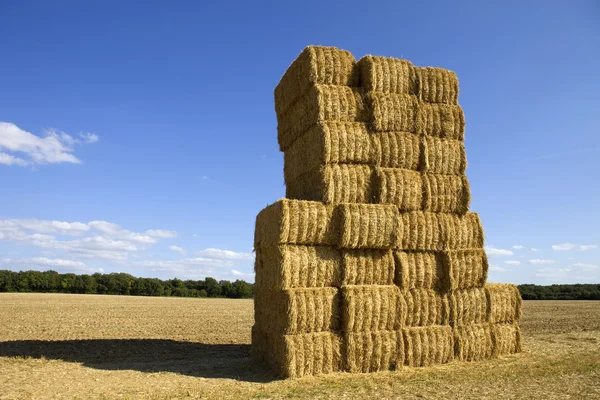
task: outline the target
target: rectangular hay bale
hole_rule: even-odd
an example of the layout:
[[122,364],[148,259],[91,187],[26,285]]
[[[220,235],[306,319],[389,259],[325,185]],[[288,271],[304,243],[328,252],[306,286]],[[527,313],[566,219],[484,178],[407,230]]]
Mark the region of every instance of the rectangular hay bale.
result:
[[340,296],[337,288],[299,288],[280,291],[264,290],[260,286],[255,292],[255,324],[265,331],[274,333],[293,334],[340,330]]
[[429,289],[438,290],[442,288],[442,284],[444,273],[440,253],[432,252],[413,252],[395,251],[394,254],[396,264],[395,277],[395,284],[404,290],[423,289]]
[[353,373],[363,373],[393,370],[401,367],[404,363],[404,345],[403,334],[401,330],[393,331],[380,331],[350,332],[345,334],[345,371]]
[[422,174],[418,172],[404,169],[390,168],[383,168],[377,167],[375,170],[376,181],[374,187],[376,202],[380,204],[392,204],[397,205],[400,211],[411,211],[422,210],[424,202],[423,193],[423,183]]
[[407,307],[405,315],[402,318],[403,326],[409,327],[418,326],[445,325],[449,324],[449,305],[447,296],[434,290],[426,289],[414,289],[412,290],[406,290],[402,292]]
[[437,326],[417,327],[407,328],[403,329],[405,358],[405,365],[413,367],[420,367],[448,363],[454,358],[454,341],[453,332],[451,326]]
[[432,103],[439,103],[455,105],[458,104],[459,85],[457,76],[455,72],[445,69],[434,67],[413,67],[417,76],[419,91],[418,95],[421,101]]
[[454,328],[455,359],[462,361],[475,361],[489,359],[495,356],[495,350],[492,325],[488,323],[480,324],[469,324]]
[[421,138],[421,171],[430,173],[454,175],[463,175],[466,170],[467,166],[466,149],[463,141],[451,139],[444,139],[432,136],[423,135]]
[[398,208],[392,205],[376,204],[344,204],[337,206],[336,212],[339,214],[340,228],[340,240],[339,245],[343,248],[359,248],[388,249],[393,248],[397,240],[399,217],[399,213]]
[[447,175],[424,173],[422,175],[422,182],[423,210],[438,213],[449,213],[464,214],[469,210],[470,198],[470,188],[468,180],[465,175]]
[[395,266],[392,250],[370,249],[350,249],[342,251],[342,285],[393,285]]
[[255,248],[264,245],[292,244],[311,245],[335,245],[339,242],[337,227],[334,217],[334,207],[318,202],[282,199],[265,208],[257,214],[255,233]]
[[522,312],[522,299],[518,288],[513,284],[507,284],[489,283],[485,285],[485,289],[489,311],[489,321],[492,323],[507,323],[516,322],[520,320]]
[[334,332],[324,332],[290,335],[286,335],[267,333],[255,326],[252,330],[252,355],[255,360],[266,363],[280,376],[284,378],[294,378],[338,372],[343,369],[342,348],[342,337]]
[[501,323],[499,324],[492,324],[493,337],[494,343],[494,356],[500,356],[522,352],[522,341],[520,328],[517,323]]
[[332,47],[316,46],[307,46],[287,69],[274,91],[276,113],[279,118],[287,109],[313,85],[323,84],[327,85],[358,86],[359,73],[354,56],[350,52]]
[[394,285],[379,286],[375,285],[350,285],[342,287],[341,291],[342,295],[342,331],[347,332],[357,332],[387,330],[397,330],[401,328],[401,316],[405,314],[406,310],[406,305],[402,296],[398,288]]
[[456,290],[449,293],[448,298],[450,308],[450,324],[454,327],[477,323],[483,323],[488,321],[488,304],[485,289],[481,288],[472,288],[463,290]]
[[322,166],[307,172],[286,183],[286,197],[292,199],[318,201],[329,204],[350,203],[374,203],[373,186],[373,168],[367,165],[351,164],[331,164]]
[[478,249],[458,250],[448,250],[440,253],[440,260],[443,266],[444,272],[444,280],[442,286],[442,290],[454,290],[467,289],[475,287],[482,287],[485,283],[487,279],[489,266],[487,256],[483,248]]
[[341,286],[342,276],[342,255],[340,250],[335,247],[327,246],[281,245],[263,246],[256,250],[256,281],[260,279],[264,287],[269,290],[282,290],[296,288],[337,287]]
[[282,115],[278,119],[278,139],[281,151],[286,151],[298,138],[316,123],[324,121],[363,122],[367,122],[368,116],[362,97],[362,89],[344,86],[314,85],[301,97]]

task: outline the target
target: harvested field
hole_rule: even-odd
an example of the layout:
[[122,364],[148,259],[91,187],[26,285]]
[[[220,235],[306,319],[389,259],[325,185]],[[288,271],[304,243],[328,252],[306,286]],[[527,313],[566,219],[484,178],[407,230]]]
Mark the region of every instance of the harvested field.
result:
[[[367,375],[343,373],[289,380],[278,380],[268,370],[252,364],[250,357],[250,338],[253,321],[253,300],[156,298],[57,294],[0,294],[0,399],[30,399],[79,398],[83,399],[252,398],[306,398],[337,399],[341,398],[466,399],[591,399],[600,397],[600,302],[584,301],[524,301],[521,327],[524,352],[488,361],[457,363],[414,369],[407,368]],[[389,358],[362,360],[358,354],[356,370],[374,370],[382,363],[393,362],[391,347]]]

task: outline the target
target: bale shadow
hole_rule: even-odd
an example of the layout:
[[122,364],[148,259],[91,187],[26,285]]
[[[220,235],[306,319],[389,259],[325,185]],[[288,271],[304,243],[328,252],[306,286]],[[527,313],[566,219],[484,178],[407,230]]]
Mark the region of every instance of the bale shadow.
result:
[[159,339],[90,339],[84,340],[44,341],[40,340],[24,340],[0,342],[0,357],[24,357],[53,359],[79,363],[91,368],[109,370],[134,370],[142,372],[171,372],[195,377],[235,379],[241,381],[264,383],[279,379],[261,365],[252,361],[250,357],[250,344],[209,344]]

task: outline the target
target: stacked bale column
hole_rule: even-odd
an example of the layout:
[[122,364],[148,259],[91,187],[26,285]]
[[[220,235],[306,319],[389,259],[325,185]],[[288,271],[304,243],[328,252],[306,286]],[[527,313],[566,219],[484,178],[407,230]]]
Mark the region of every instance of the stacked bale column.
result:
[[253,330],[253,355],[268,363],[283,376],[300,376],[338,371],[367,372],[445,363],[453,359],[474,360],[520,351],[520,296],[513,285],[486,285],[488,266],[483,246],[483,230],[478,215],[469,211],[470,191],[465,172],[467,163],[464,142],[464,115],[458,101],[458,80],[453,72],[435,68],[417,68],[405,60],[368,56],[357,63],[351,53],[333,48],[307,47],[285,73],[275,91],[279,147],[284,153],[284,174],[287,196],[258,214],[255,237],[256,260],[255,323]]

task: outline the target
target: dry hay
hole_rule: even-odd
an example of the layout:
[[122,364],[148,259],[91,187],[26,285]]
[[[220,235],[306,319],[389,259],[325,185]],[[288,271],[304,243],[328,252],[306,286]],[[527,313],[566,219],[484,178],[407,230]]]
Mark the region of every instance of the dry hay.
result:
[[485,290],[487,298],[489,318],[491,323],[514,322],[519,321],[522,313],[522,299],[518,288],[512,284],[500,284],[490,283],[485,285]]
[[421,170],[428,173],[455,175],[464,175],[467,165],[466,150],[463,142],[458,140],[448,139],[444,139],[431,136],[421,135]]
[[440,213],[451,213],[464,214],[469,210],[470,196],[470,188],[468,180],[465,175],[455,176],[457,175],[447,175],[422,173],[423,193],[423,198],[424,204],[422,210]]
[[282,245],[272,245],[256,248],[256,278],[265,290],[282,290],[296,288],[339,287],[341,283],[342,261],[342,255],[340,250],[334,247],[326,246]]
[[494,355],[498,356],[522,352],[522,345],[521,332],[518,323],[510,323],[508,324],[493,324],[492,326],[494,345]]
[[334,207],[317,202],[283,199],[265,208],[257,215],[255,233],[255,249],[262,245],[294,244],[313,245],[336,245],[339,240],[339,235],[336,230],[336,224],[333,217]]
[[454,333],[455,359],[462,361],[474,361],[492,358],[495,354],[495,343],[493,339],[493,328],[491,324],[486,323],[480,324],[469,324],[454,328]]
[[291,181],[286,182],[286,197],[293,199],[320,201],[328,204],[351,203],[370,203],[374,202],[372,186],[372,180],[373,171],[371,167],[367,165],[341,164],[332,164],[316,168],[301,175]]
[[376,164],[382,167],[396,168],[400,168],[412,170],[417,170],[420,168],[421,156],[421,146],[419,137],[413,133],[394,131],[388,132],[379,132],[371,135],[377,139],[375,142],[376,156]]
[[344,248],[361,248],[384,249],[392,248],[397,241],[396,234],[398,229],[399,213],[398,208],[391,205],[371,204],[343,204],[337,207],[337,211],[340,219],[340,246]]
[[395,261],[391,250],[369,249],[354,249],[350,250],[343,250],[342,267],[342,285],[393,285],[395,269]]
[[450,307],[450,324],[455,327],[476,323],[488,322],[488,304],[485,289],[481,288],[471,288],[471,289],[451,291],[448,295],[448,299]]
[[413,367],[417,367],[448,363],[453,359],[454,353],[453,332],[451,326],[429,326],[425,327],[415,327],[403,329],[405,357],[405,365]]
[[453,104],[458,104],[458,80],[455,72],[444,69],[431,67],[415,67],[408,60],[368,55],[358,60],[362,86],[368,91],[403,94],[410,94],[417,95],[423,102]]
[[376,131],[398,131],[409,132],[451,139],[464,140],[465,122],[464,113],[461,107],[457,105],[437,104],[431,104],[420,102],[416,96],[411,95],[371,92],[365,95],[365,98],[369,113],[371,127]]
[[340,298],[338,288],[299,288],[280,291],[275,291],[264,289],[260,286],[255,286],[255,321],[257,326],[267,332],[289,334],[308,333],[335,330],[339,330],[340,324]]
[[412,211],[421,210],[423,206],[423,183],[421,175],[419,172],[404,169],[388,168],[375,168],[376,182],[374,190],[377,203],[384,204],[392,204],[397,205],[400,211]]
[[275,107],[278,118],[300,97],[313,85],[319,84],[349,86],[358,86],[359,75],[354,57],[350,52],[332,47],[308,46],[287,69],[274,91],[275,97]]
[[314,85],[301,97],[282,115],[278,119],[278,137],[280,148],[284,151],[302,134],[318,122],[325,121],[367,122],[368,116],[362,97],[362,89],[344,86]]
[[407,310],[405,314],[402,318],[403,326],[410,327],[416,326],[447,325],[449,322],[449,305],[447,296],[436,291],[428,289],[414,289],[401,292],[406,302]]
[[403,334],[401,330],[393,331],[379,331],[351,332],[345,334],[345,370],[352,373],[364,373],[382,371],[393,370],[402,366],[404,362],[404,345]]
[[276,335],[266,332],[255,325],[252,329],[252,356],[257,361],[267,363],[277,374],[285,378],[295,378],[310,375],[316,375],[342,371],[342,339],[337,333],[325,332],[291,335]]
[[484,250],[480,249],[459,250],[453,250],[445,251],[440,253],[442,263],[444,271],[444,282],[442,286],[442,290],[452,290],[467,289],[475,287],[482,287],[485,283],[487,279],[489,266],[487,256]]
[[399,289],[394,285],[379,286],[375,285],[348,285],[341,288],[342,296],[342,330],[345,332],[355,332],[389,330],[397,330],[401,328],[401,321],[400,317],[406,312],[406,305]]
[[441,261],[441,253],[431,252],[411,252],[395,251],[394,255],[396,263],[395,278],[395,284],[402,289],[410,290],[417,289],[431,289],[438,290],[442,288],[443,272],[443,265]]
[[400,212],[400,223],[396,248],[403,250],[438,251],[453,249],[459,250],[461,249],[482,248],[484,240],[483,229],[478,214],[469,212],[464,215],[459,215],[446,213],[416,212]]
[[314,125],[297,139],[284,153],[284,177],[286,182],[290,182],[295,178],[306,172],[327,164],[377,164],[377,150],[379,146],[375,143],[379,138],[368,131],[367,125],[363,123],[332,121],[324,121]]

